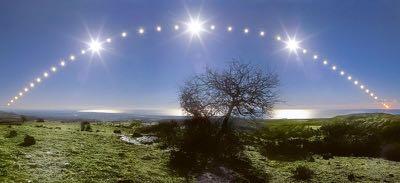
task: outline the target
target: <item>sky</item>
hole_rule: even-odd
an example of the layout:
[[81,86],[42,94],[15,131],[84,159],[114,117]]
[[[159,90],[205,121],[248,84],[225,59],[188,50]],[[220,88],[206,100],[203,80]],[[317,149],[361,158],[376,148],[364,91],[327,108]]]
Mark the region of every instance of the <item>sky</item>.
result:
[[[47,109],[60,110],[64,109],[79,110],[106,109],[131,110],[159,110],[174,111],[179,110],[178,90],[185,80],[197,73],[202,73],[206,66],[221,69],[234,58],[239,58],[244,62],[249,62],[267,71],[272,71],[278,73],[281,83],[279,89],[282,102],[276,108],[285,109],[369,109],[383,108],[356,86],[320,63],[313,62],[310,56],[313,52],[336,64],[373,90],[379,97],[387,99],[393,108],[399,108],[400,94],[400,63],[398,58],[400,45],[400,1],[320,1],[306,0],[260,1],[219,0],[201,1],[176,1],[118,0],[114,1],[84,0],[55,1],[51,0],[30,1],[15,0],[2,0],[0,4],[0,109]],[[81,49],[86,48],[91,36],[103,40],[112,36],[113,42],[104,47],[99,56],[92,55],[79,56],[76,62],[67,65],[67,67],[50,76],[10,107],[6,106],[7,102],[30,82],[71,54],[79,55]],[[214,24],[217,28],[213,31],[202,32],[199,38],[173,29],[173,25],[187,22],[190,16],[199,17],[207,26]],[[290,53],[283,44],[273,39],[279,34],[286,40],[286,34],[301,41],[300,46],[310,51],[310,55],[305,56]],[[145,28],[145,34],[141,36],[136,33],[139,27]],[[127,31],[128,35],[124,40],[119,36],[122,31]],[[154,30],[156,25],[162,26],[162,32],[158,33]],[[261,30],[266,32],[265,38],[261,38],[257,33]],[[225,29],[231,24],[234,32],[228,33]],[[249,34],[242,34],[245,27],[250,29]]]

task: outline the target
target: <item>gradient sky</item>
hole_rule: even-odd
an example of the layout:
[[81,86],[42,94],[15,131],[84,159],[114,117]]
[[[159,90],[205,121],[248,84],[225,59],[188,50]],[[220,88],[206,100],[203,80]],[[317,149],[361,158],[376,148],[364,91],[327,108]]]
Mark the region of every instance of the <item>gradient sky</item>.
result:
[[[81,0],[56,1],[52,0],[27,1],[22,0],[2,0],[0,4],[0,100],[3,105],[29,82],[62,59],[86,46],[84,42],[89,40],[89,33],[102,38],[117,36],[124,30],[129,30],[130,34],[126,40],[113,42],[101,55],[101,59],[84,57],[42,83],[15,105],[11,109],[164,109],[173,110],[179,107],[177,100],[178,88],[186,78],[203,71],[206,66],[221,68],[234,57],[259,65],[263,69],[276,71],[281,77],[281,98],[286,102],[278,108],[321,108],[328,109],[381,108],[359,89],[320,64],[315,64],[309,59],[297,58],[281,48],[285,46],[273,40],[275,34],[287,32],[291,35],[297,34],[297,38],[303,39],[302,46],[315,51],[344,68],[359,80],[365,83],[379,95],[393,102],[400,100],[400,62],[399,58],[400,38],[400,1],[393,1],[291,1],[227,1],[169,1],[137,1],[119,0],[115,1]],[[194,16],[200,15],[202,19],[217,26],[216,32],[210,33],[202,33],[201,40],[195,39],[190,42],[190,35],[173,33],[171,26],[175,23],[188,20],[188,12]],[[142,37],[135,35],[135,30],[141,26],[145,27],[148,32]],[[267,38],[260,39],[254,31],[262,29],[266,30]],[[163,33],[154,33],[156,23],[165,27]],[[250,28],[251,34],[246,36],[238,31],[246,26]],[[227,25],[233,25],[236,32],[229,34],[225,31]],[[399,108],[399,104],[394,104],[394,108]]]

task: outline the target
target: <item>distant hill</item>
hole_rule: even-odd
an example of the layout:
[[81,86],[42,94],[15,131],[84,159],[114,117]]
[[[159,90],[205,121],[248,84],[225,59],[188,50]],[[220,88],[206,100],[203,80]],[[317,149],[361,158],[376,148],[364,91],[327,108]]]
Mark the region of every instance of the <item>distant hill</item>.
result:
[[18,123],[22,122],[22,120],[21,115],[16,114],[7,112],[4,112],[0,111],[0,124]]

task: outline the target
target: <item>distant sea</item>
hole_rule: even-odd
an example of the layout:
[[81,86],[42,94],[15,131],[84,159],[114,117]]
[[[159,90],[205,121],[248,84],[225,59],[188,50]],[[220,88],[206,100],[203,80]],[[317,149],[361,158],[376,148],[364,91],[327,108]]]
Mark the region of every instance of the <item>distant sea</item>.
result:
[[[23,115],[39,117],[47,119],[63,120],[86,119],[106,121],[131,120],[135,119],[140,120],[156,121],[164,119],[183,119],[184,116],[171,115],[165,114],[155,113],[151,111],[135,111],[114,113],[100,112],[87,112],[68,110],[57,110],[59,111],[51,110],[14,110],[5,112],[12,112]],[[354,114],[361,113],[381,113],[396,114],[400,115],[400,109],[383,110],[381,109],[366,109],[332,110],[304,109],[278,109],[274,111],[272,118],[275,119],[300,119],[323,118],[328,118],[340,115]]]

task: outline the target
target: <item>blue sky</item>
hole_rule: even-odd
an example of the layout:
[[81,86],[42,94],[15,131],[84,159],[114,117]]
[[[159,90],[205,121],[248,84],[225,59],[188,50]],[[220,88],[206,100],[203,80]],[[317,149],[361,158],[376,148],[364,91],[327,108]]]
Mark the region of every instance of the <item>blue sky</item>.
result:
[[[86,0],[54,1],[50,0],[32,1],[0,1],[0,82],[1,86],[0,99],[3,105],[33,79],[72,53],[79,53],[89,39],[89,33],[103,39],[115,36],[115,41],[101,53],[101,58],[84,56],[74,63],[46,80],[15,104],[11,109],[154,109],[171,110],[179,108],[177,100],[178,89],[184,80],[196,73],[201,73],[206,66],[224,68],[225,64],[233,58],[238,58],[255,64],[266,70],[273,70],[279,74],[281,81],[281,97],[285,102],[277,107],[282,108],[319,108],[330,109],[367,108],[381,108],[373,100],[352,84],[320,64],[315,63],[308,57],[289,55],[283,44],[274,41],[274,36],[286,32],[303,40],[301,46],[314,51],[343,68],[376,92],[380,96],[394,102],[393,107],[398,108],[396,101],[400,100],[400,63],[398,58],[400,45],[400,2],[390,1],[276,1],[138,1],[120,0],[116,1]],[[201,41],[195,38],[190,42],[190,35],[173,32],[172,25],[188,20],[188,12],[194,16],[198,15],[209,24],[216,24],[216,30],[209,33],[205,32],[201,34]],[[147,30],[145,36],[138,36],[135,31],[142,26]],[[129,31],[129,35],[124,41],[117,36],[124,30]],[[156,33],[153,28],[158,24],[164,27],[162,33]],[[266,38],[260,38],[255,31],[266,30]],[[235,26],[233,33],[227,33],[225,28],[229,25]],[[250,35],[244,35],[241,31],[245,26],[250,29]]]

